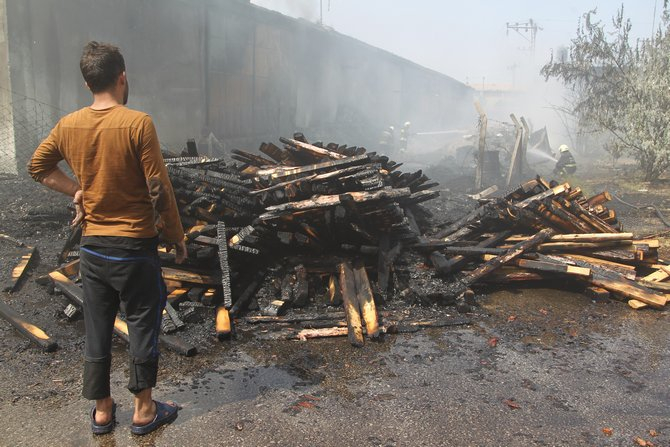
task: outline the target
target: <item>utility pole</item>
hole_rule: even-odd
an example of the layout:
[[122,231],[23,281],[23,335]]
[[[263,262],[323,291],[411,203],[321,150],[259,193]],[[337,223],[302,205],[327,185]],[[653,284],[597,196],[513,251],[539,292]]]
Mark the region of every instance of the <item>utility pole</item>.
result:
[[[543,29],[538,26],[537,22],[532,19],[529,19],[528,22],[522,22],[506,23],[507,35],[509,35],[509,30],[513,30],[522,37],[529,42],[530,46],[529,45],[529,49],[533,57],[535,52],[536,40],[537,32]],[[530,32],[530,37],[528,37],[522,33],[522,31],[526,33]]]

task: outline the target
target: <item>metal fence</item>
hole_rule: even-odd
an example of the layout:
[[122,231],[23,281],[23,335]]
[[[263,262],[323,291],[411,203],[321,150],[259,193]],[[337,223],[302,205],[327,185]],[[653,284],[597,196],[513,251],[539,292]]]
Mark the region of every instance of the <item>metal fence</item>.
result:
[[49,133],[60,117],[67,113],[59,108],[8,90],[0,85],[0,96],[3,100],[0,104],[0,232],[16,237],[30,238],[40,236],[47,225],[52,230],[57,230],[68,223],[69,213],[66,207],[68,202],[67,198],[57,193],[48,190],[29,177],[27,170],[27,165],[36,147]]

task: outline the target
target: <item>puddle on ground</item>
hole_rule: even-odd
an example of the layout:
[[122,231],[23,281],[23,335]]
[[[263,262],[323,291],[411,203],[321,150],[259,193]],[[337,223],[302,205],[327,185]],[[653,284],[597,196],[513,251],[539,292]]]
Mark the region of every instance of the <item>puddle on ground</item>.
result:
[[275,366],[263,366],[253,365],[252,359],[237,361],[226,361],[226,365],[221,366],[198,375],[174,382],[166,383],[161,385],[161,395],[180,404],[190,417],[196,416],[229,403],[245,400],[251,400],[268,391],[279,389],[292,389],[300,382],[299,378],[282,369]]

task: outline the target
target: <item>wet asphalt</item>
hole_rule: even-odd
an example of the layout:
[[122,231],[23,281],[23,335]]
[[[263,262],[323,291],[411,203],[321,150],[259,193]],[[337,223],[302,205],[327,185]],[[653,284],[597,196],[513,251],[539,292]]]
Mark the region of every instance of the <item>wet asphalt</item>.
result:
[[[96,437],[89,433],[89,403],[73,392],[60,394],[57,374],[64,366],[50,364],[44,367],[44,382],[23,384],[29,389],[56,383],[51,396],[25,394],[19,399],[0,395],[0,445],[109,446],[493,446],[636,446],[641,440],[656,446],[670,446],[670,363],[668,311],[634,311],[618,301],[595,303],[578,293],[539,288],[493,291],[481,298],[480,307],[469,325],[387,336],[381,343],[369,342],[360,350],[349,345],[346,338],[305,341],[258,341],[246,336],[223,345],[215,345],[188,374],[163,369],[155,397],[179,402],[183,407],[176,422],[142,439],[130,434],[129,425],[132,412],[130,394],[125,390],[124,349],[117,347],[112,391],[118,402],[118,425],[112,434]],[[166,365],[189,361],[166,353]],[[0,362],[0,372],[4,374],[14,361]],[[77,380],[62,385],[76,390]]]

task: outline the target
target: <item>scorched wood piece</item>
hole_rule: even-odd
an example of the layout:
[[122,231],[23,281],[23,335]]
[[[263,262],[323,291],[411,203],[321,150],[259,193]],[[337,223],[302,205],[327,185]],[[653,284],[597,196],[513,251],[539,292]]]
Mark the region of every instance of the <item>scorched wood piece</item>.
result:
[[[283,215],[295,212],[322,208],[333,207],[341,204],[341,200],[340,195],[325,195],[321,196],[316,196],[310,199],[301,201],[271,206],[266,208],[266,212],[259,217],[260,220],[266,220],[275,219]],[[396,200],[400,198],[409,196],[410,192],[408,188],[403,188],[399,189],[383,190],[372,192],[351,192],[346,193],[351,196],[354,202],[360,203],[379,200]]]
[[347,330],[349,342],[354,346],[361,347],[364,345],[362,324],[361,320],[360,309],[356,293],[356,288],[355,279],[352,268],[349,262],[345,261],[338,265],[340,287],[342,292],[344,309],[347,317]]
[[327,170],[336,169],[342,169],[349,166],[360,165],[369,162],[368,155],[359,155],[359,156],[344,158],[337,160],[332,160],[324,162],[302,166],[277,166],[256,171],[256,177],[255,181],[262,183],[269,181],[310,173],[316,173]]
[[336,160],[346,158],[346,156],[342,154],[325,149],[306,143],[293,139],[281,137],[279,140],[283,143],[294,147],[298,149],[306,152],[315,157],[320,158],[328,158]]
[[514,259],[538,245],[549,238],[554,234],[554,230],[550,229],[545,229],[540,231],[528,240],[518,243],[508,250],[505,254],[498,256],[487,262],[465,276],[461,282],[461,289],[459,294],[464,292],[469,286],[497,269],[503,265]]
[[37,252],[37,248],[26,246],[25,248],[26,252],[22,256],[18,264],[13,268],[9,279],[3,287],[3,291],[8,292],[15,292],[24,279],[27,271],[35,261],[38,255]]
[[5,303],[0,301],[0,315],[16,329],[23,336],[46,352],[52,352],[58,349],[58,344],[53,340],[40,328],[26,320],[20,315]]
[[365,267],[360,261],[354,264],[354,276],[356,287],[356,294],[358,302],[365,324],[368,336],[373,339],[377,339],[380,335],[377,312],[371,287]]

